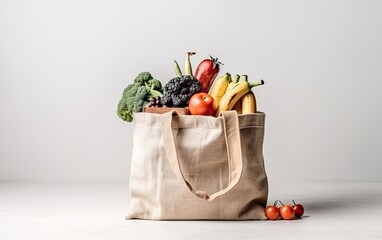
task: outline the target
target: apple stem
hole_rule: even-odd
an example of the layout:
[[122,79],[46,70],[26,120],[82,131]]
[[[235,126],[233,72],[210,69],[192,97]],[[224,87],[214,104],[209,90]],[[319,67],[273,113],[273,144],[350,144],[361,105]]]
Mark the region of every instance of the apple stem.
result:
[[284,204],[280,201],[282,200],[278,200],[281,205],[284,206]]
[[294,200],[292,200],[294,204],[295,206],[296,204]]
[[274,206],[277,206],[278,201],[277,199],[274,203]]

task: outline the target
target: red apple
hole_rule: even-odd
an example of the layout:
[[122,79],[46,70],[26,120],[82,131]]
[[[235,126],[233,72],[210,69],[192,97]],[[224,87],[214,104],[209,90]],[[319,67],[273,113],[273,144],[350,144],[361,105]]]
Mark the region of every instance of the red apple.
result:
[[189,110],[190,114],[195,115],[200,115],[213,116],[215,111],[214,104],[213,105],[214,100],[211,96],[206,93],[202,92],[200,93],[195,94],[190,98],[189,105]]

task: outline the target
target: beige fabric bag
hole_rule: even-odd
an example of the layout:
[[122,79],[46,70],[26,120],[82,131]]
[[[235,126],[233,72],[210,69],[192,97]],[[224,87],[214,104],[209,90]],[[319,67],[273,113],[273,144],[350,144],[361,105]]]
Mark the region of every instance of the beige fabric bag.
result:
[[173,112],[163,114],[141,113],[135,114],[134,141],[131,165],[130,183],[131,203],[130,210],[126,218],[176,220],[209,219],[230,220],[265,219],[264,210],[267,201],[268,191],[267,177],[265,172],[262,149],[264,134],[265,113],[258,113],[238,116],[236,111],[227,111],[217,118],[213,117],[184,115],[178,116]]

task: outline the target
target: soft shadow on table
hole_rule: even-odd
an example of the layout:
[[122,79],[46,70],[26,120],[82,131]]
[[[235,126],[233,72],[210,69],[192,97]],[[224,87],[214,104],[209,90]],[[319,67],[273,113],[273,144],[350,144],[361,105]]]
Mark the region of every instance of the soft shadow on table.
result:
[[306,200],[302,203],[305,209],[311,212],[315,212],[332,211],[333,209],[338,210],[354,209],[356,207],[369,206],[370,204],[374,204],[378,205],[382,204],[382,196],[381,192],[370,193],[360,192],[361,193],[343,194],[334,194],[327,196],[324,195],[316,199]]

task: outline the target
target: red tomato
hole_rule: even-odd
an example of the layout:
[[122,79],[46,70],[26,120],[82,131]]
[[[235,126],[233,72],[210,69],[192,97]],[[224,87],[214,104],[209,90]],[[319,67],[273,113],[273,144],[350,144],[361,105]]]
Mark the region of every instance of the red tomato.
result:
[[215,110],[214,107],[214,100],[211,96],[206,93],[198,93],[193,95],[190,99],[189,104],[189,110],[190,114],[195,115],[205,115],[210,116],[214,115]]
[[211,56],[210,55],[210,59],[205,59],[201,62],[199,64],[196,69],[194,76],[196,78],[201,82],[202,86],[202,92],[203,92],[207,93],[211,84],[218,74],[220,69],[219,65],[223,63],[218,61],[218,57],[216,59]]
[[293,208],[295,212],[295,216],[297,217],[301,217],[304,213],[304,207],[300,204],[296,204],[294,200],[293,199],[294,206],[293,204]]
[[293,219],[295,215],[295,211],[294,210],[292,207],[293,206],[287,205],[282,205],[284,206],[280,207],[279,212],[280,210],[280,215],[283,219],[288,220],[289,220]]
[[275,206],[267,206],[265,210],[265,214],[268,219],[271,220],[275,220],[279,218],[279,214],[280,214],[279,210],[280,209]]
[[267,206],[265,210],[265,214],[268,219],[271,220],[275,220],[279,218],[279,208],[277,208],[277,204],[279,200],[276,200],[273,205],[274,206]]

